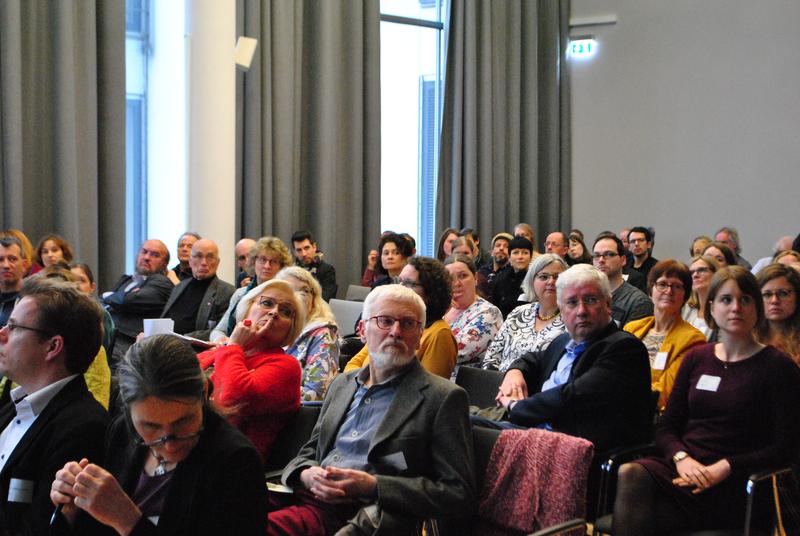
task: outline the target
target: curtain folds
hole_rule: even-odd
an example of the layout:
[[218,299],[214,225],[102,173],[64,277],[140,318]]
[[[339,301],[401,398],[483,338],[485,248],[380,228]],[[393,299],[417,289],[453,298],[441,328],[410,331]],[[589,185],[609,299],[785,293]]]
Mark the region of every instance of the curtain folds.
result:
[[380,233],[380,161],[379,0],[336,2],[312,0],[237,0],[237,34],[257,38],[259,42],[250,72],[237,74],[237,182],[240,236],[276,235],[287,242],[294,231],[308,228],[314,235],[328,262],[336,266],[340,289],[359,280],[366,254]]
[[106,288],[124,268],[125,252],[125,153],[125,4],[116,0],[3,0],[0,4],[0,216],[3,228],[20,228],[35,243],[41,235],[51,232],[61,234],[74,246],[79,257],[99,273],[99,288]]
[[550,230],[569,229],[571,217],[569,110],[569,82],[564,54],[568,37],[569,0],[451,0],[442,134],[437,194],[436,228],[440,232],[447,227],[476,227],[487,245],[495,232],[511,229],[516,222],[525,221],[533,226],[539,243]]

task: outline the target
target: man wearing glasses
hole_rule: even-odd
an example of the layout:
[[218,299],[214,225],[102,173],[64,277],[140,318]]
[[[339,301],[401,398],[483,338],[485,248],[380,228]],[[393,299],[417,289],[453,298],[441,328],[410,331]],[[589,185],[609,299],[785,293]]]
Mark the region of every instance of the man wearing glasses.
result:
[[83,375],[100,348],[102,312],[99,306],[90,296],[79,291],[74,285],[43,278],[30,278],[24,283],[17,303],[7,323],[0,331],[0,373],[18,385],[11,392],[11,402],[0,409],[0,534],[46,534],[53,508],[49,495],[54,474],[67,462],[78,459],[101,460],[108,414],[88,391]]
[[[622,241],[612,234],[601,234],[597,239],[593,247],[593,265],[607,276],[612,293],[612,318],[621,329],[629,322],[653,315],[653,302],[646,294],[625,280],[623,272],[627,260]],[[639,272],[633,272],[640,277]]]
[[607,277],[597,268],[584,264],[578,264],[561,273],[556,284],[557,300],[567,332],[557,338],[544,350],[527,354],[512,364],[504,378],[497,396],[497,403],[508,410],[508,422],[499,422],[498,428],[540,427],[584,438],[592,442],[597,453],[648,441],[654,413],[650,392],[650,370],[647,350],[639,340],[618,328],[611,318],[611,293]]
[[476,496],[471,433],[469,426],[466,394],[461,388],[424,370],[415,357],[425,320],[425,306],[421,298],[411,290],[398,285],[384,285],[373,290],[365,300],[360,332],[369,350],[369,364],[359,370],[339,375],[331,385],[311,438],[284,470],[282,482],[298,491],[293,498],[285,501],[273,497],[268,534],[332,534],[348,523],[371,535],[377,526],[389,533],[404,533],[426,518],[455,519],[473,510]]
[[232,285],[219,279],[216,275],[220,260],[217,244],[209,239],[199,239],[192,245],[189,260],[192,277],[184,280],[174,287],[161,315],[161,318],[171,318],[175,322],[173,332],[204,340],[208,340],[211,331],[226,311],[231,297],[235,289]]
[[143,331],[143,318],[159,318],[174,287],[173,283],[164,275],[169,261],[169,252],[163,241],[150,239],[143,243],[137,257],[135,273],[131,275],[124,275],[116,282],[111,291],[103,293],[102,303],[112,315],[117,331],[113,352],[109,362],[113,369],[122,358],[139,333]]

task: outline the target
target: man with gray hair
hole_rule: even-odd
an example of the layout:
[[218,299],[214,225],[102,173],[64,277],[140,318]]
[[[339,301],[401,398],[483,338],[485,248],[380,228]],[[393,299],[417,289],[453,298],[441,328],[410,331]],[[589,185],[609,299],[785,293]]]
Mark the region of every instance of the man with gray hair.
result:
[[748,270],[752,270],[752,264],[740,255],[741,249],[738,231],[732,227],[721,227],[715,234],[715,241],[720,242],[726,245],[734,251],[738,265],[743,267]]
[[349,523],[371,535],[376,527],[388,534],[405,534],[422,520],[432,518],[447,520],[459,519],[474,508],[476,497],[473,454],[466,393],[459,387],[424,370],[415,355],[426,319],[424,303],[415,292],[399,285],[384,285],[373,290],[365,300],[359,331],[369,350],[369,364],[361,369],[337,376],[328,391],[318,420],[310,439],[283,471],[283,483],[299,491],[290,499],[272,498],[268,534],[333,534]]
[[557,338],[544,350],[527,354],[512,364],[504,378],[497,396],[497,403],[508,410],[508,422],[499,422],[497,428],[517,428],[540,427],[584,438],[592,442],[597,452],[648,441],[650,437],[653,414],[650,386],[650,368],[647,350],[639,340],[618,328],[611,318],[611,291],[607,277],[595,267],[578,263],[561,274],[556,282],[557,300],[567,332]]

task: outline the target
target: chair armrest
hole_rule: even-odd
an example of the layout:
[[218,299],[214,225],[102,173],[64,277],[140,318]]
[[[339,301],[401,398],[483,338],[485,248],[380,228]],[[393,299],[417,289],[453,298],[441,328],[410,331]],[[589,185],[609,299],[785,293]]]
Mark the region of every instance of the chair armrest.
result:
[[597,503],[595,520],[610,512],[610,501],[614,498],[610,497],[613,477],[616,473],[621,465],[645,456],[658,453],[654,443],[647,443],[613,450],[598,456],[599,460],[604,460],[600,466],[599,493]]
[[568,533],[577,529],[583,529],[584,533],[587,525],[585,519],[581,518],[577,518],[543,529],[529,535],[530,536],[556,536]]
[[756,487],[759,483],[769,479],[783,475],[792,473],[793,467],[782,467],[780,468],[766,470],[754,473],[750,475],[746,484],[746,488],[747,500],[746,504],[745,529],[744,535],[749,536],[751,533],[755,502],[755,491]]

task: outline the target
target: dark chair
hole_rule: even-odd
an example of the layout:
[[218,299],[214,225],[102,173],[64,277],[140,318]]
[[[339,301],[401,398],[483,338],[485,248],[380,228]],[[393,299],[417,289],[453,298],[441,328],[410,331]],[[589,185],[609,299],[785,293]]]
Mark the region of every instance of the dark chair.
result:
[[266,480],[277,480],[285,466],[296,457],[300,449],[308,440],[320,414],[321,405],[302,405],[297,412],[281,431],[273,445],[265,465]]
[[470,405],[482,408],[492,407],[496,405],[495,399],[500,385],[504,376],[504,373],[472,367],[461,366],[458,370],[455,383],[465,389],[468,395]]
[[587,523],[584,519],[576,518],[545,529],[543,529],[529,535],[527,536],[557,536],[580,535],[586,534]]

